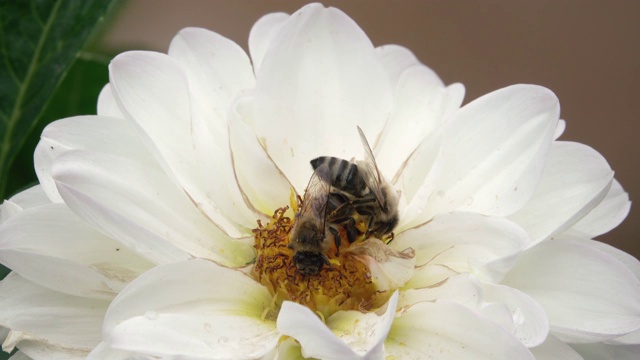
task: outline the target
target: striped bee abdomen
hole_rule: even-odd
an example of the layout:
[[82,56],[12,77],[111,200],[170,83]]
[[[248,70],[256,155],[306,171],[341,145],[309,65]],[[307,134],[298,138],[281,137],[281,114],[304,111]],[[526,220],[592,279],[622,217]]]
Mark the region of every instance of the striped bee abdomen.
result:
[[326,164],[328,169],[328,179],[321,179],[329,183],[332,187],[354,196],[359,197],[366,195],[369,190],[356,164],[340,158],[326,156],[322,156],[310,161],[314,171],[323,164]]

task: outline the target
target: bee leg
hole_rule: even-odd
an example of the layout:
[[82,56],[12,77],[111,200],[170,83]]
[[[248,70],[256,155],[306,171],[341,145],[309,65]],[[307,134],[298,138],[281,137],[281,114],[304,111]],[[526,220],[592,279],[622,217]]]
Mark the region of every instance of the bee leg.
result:
[[341,237],[338,230],[331,226],[327,227],[334,237],[334,241],[336,245],[336,256],[339,256],[339,251],[341,243]]

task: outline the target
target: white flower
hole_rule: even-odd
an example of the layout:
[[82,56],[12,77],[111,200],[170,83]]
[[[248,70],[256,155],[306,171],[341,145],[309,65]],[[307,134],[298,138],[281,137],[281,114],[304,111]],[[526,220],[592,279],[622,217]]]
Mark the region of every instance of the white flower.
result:
[[[459,83],[447,86],[405,48],[393,45],[374,48],[360,28],[341,11],[312,3],[290,16],[280,13],[267,15],[254,24],[249,41],[251,57],[229,39],[203,29],[185,28],[172,40],[168,55],[143,51],[122,53],[110,64],[110,81],[98,99],[98,115],[61,119],[46,128],[35,154],[39,185],[4,202],[0,216],[0,261],[14,272],[0,283],[0,326],[10,330],[2,347],[9,351],[15,346],[32,359],[219,358],[349,358],[546,359],[599,358],[605,354],[632,359],[640,341],[640,263],[630,255],[591,239],[617,226],[630,210],[628,197],[599,153],[583,144],[556,141],[564,128],[555,94],[537,85],[516,85],[496,91],[460,107],[465,90]],[[308,161],[323,154],[347,159],[364,157],[356,129],[360,125],[372,144],[380,171],[400,194],[400,221],[388,246],[376,239],[353,243],[316,276],[296,274],[286,242],[293,211],[280,210],[302,195],[312,173]]]

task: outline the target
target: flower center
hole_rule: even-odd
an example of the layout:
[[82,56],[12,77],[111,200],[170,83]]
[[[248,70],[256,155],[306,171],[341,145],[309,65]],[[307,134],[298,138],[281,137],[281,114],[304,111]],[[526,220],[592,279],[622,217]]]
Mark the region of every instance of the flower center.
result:
[[374,283],[369,267],[362,262],[355,253],[348,251],[349,244],[345,241],[338,250],[333,243],[326,253],[328,264],[324,264],[318,272],[312,275],[307,275],[300,272],[294,261],[295,252],[289,247],[291,230],[294,223],[285,213],[288,207],[277,209],[267,225],[258,221],[258,228],[253,230],[257,255],[252,274],[260,283],[266,287],[274,297],[274,305],[278,306],[286,299],[306,306],[325,318],[339,310],[350,310],[369,311],[382,305],[391,294],[378,291]]

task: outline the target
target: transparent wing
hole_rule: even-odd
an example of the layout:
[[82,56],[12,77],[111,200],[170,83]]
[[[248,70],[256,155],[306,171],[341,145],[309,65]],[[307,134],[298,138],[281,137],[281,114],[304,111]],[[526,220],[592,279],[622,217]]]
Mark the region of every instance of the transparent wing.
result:
[[363,177],[369,188],[374,194],[380,206],[384,208],[385,202],[383,193],[381,189],[381,176],[374,157],[373,152],[361,128],[357,126],[361,141],[365,150],[365,157],[364,166],[360,166],[358,169],[364,171]]
[[317,219],[321,219],[322,223],[320,228],[324,228],[324,223],[326,216],[326,209],[330,192],[330,184],[322,179],[328,179],[328,175],[329,169],[327,165],[323,164],[316,169],[312,175],[305,191],[303,202],[300,212],[300,216],[311,215]]

